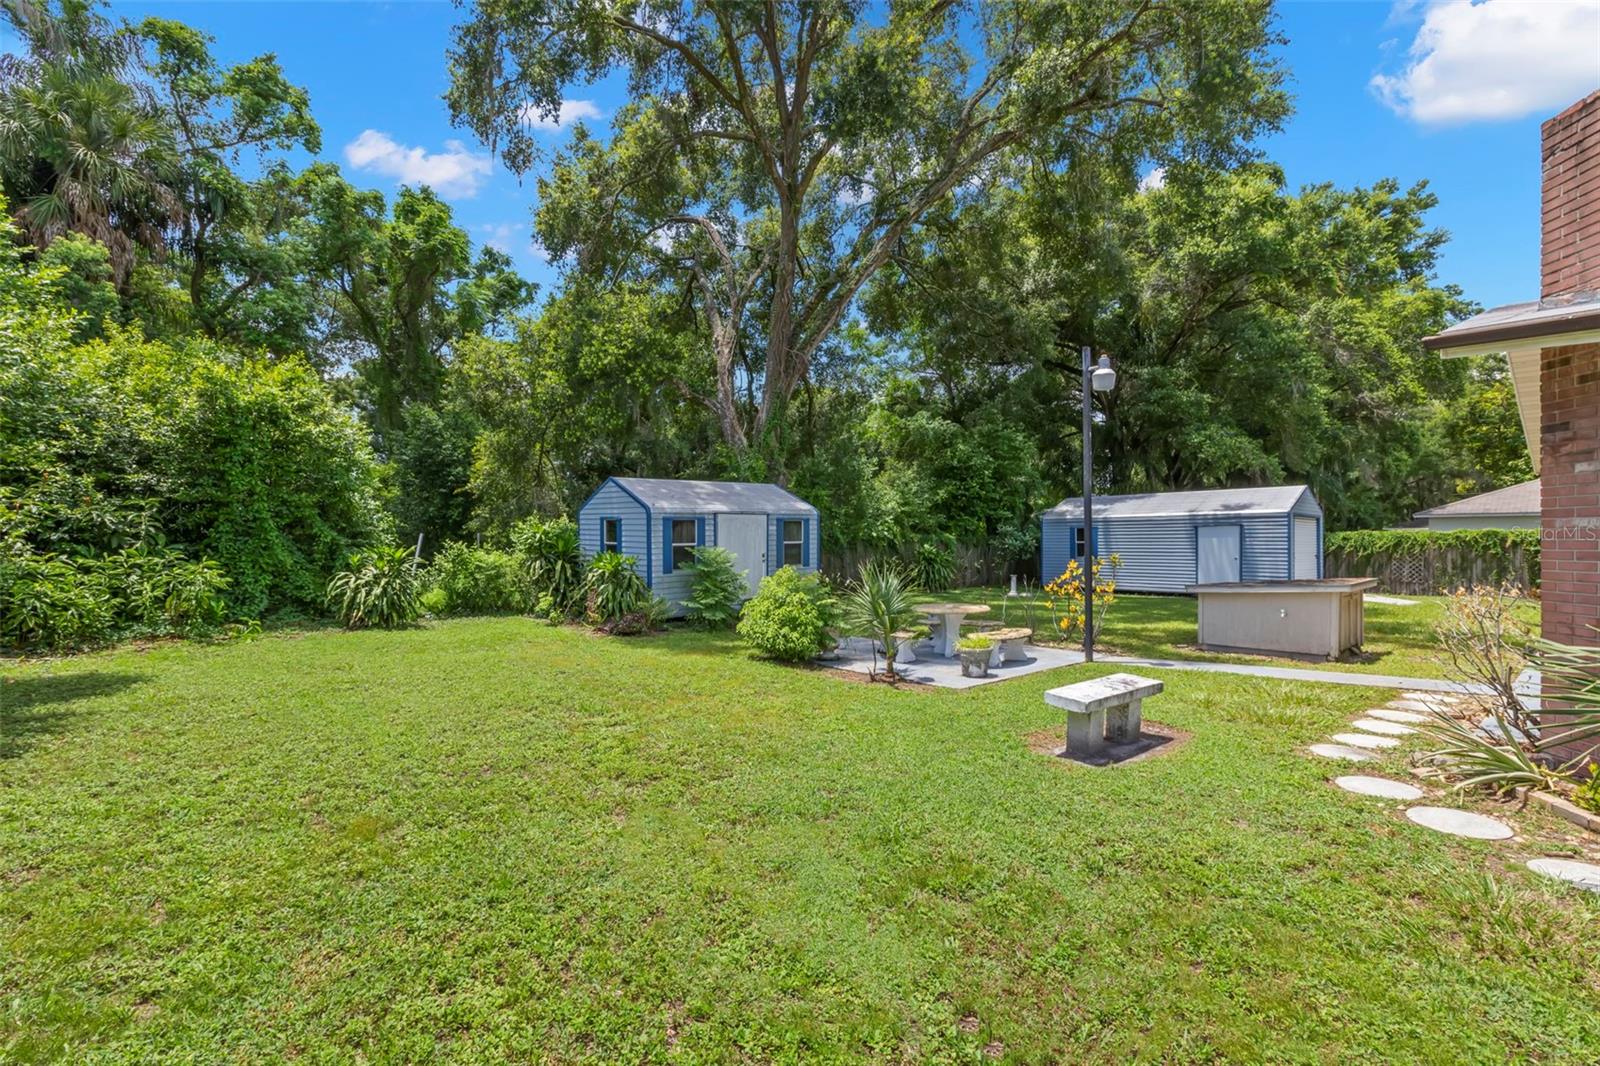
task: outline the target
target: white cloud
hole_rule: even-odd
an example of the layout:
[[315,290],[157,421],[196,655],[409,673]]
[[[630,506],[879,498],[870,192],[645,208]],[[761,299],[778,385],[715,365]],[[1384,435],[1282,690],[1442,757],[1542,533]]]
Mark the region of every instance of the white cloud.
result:
[[1164,167],[1156,166],[1139,180],[1137,187],[1139,192],[1147,192],[1161,189],[1165,186],[1166,172]]
[[552,116],[538,112],[530,105],[523,108],[522,117],[527,124],[536,129],[547,131],[557,131],[582,120],[603,118],[604,112],[591,100],[568,100],[561,103],[556,114]]
[[[1369,84],[1380,100],[1395,111],[1422,124],[1439,125],[1514,119],[1540,111],[1556,112],[1600,86],[1600,0],[1560,0],[1556,2],[1528,2],[1524,0],[1436,0],[1423,8],[1421,24],[1398,73],[1374,75]],[[1398,15],[1412,15],[1415,3],[1397,11]]]
[[344,148],[344,155],[349,164],[356,169],[371,171],[410,185],[428,185],[442,196],[453,198],[469,198],[475,195],[492,170],[491,157],[470,152],[460,141],[452,140],[445,142],[446,151],[434,153],[419,147],[402,145],[385,133],[368,128]]

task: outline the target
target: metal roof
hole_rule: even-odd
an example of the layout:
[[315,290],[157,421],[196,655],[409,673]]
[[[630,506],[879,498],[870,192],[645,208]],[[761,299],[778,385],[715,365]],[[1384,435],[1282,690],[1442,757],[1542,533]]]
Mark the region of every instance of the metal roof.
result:
[[1541,513],[1541,491],[1540,478],[1462,499],[1434,508],[1414,513],[1414,518],[1461,517],[1500,515],[1537,516]]
[[[1287,513],[1307,490],[1305,485],[1289,485],[1103,496],[1094,496],[1094,511],[1096,519],[1111,517],[1258,514]],[[1044,513],[1056,517],[1079,517],[1082,513],[1082,497],[1067,499]]]
[[1435,335],[1423,338],[1423,345],[1430,350],[1447,350],[1470,347],[1478,347],[1534,338],[1555,337],[1571,333],[1582,333],[1600,328],[1600,294],[1584,293],[1558,300],[1532,301],[1504,305],[1487,310],[1455,324]]
[[652,510],[687,513],[734,513],[738,512],[771,513],[800,512],[816,514],[814,507],[775,484],[716,481],[614,477],[613,481]]

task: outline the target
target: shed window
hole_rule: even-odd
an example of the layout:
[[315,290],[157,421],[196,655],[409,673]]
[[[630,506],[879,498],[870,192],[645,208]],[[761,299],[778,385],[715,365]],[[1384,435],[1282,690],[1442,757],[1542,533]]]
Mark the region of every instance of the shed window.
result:
[[674,519],[671,524],[671,555],[673,571],[687,566],[693,563],[693,550],[697,545],[697,522],[693,519]]
[[1074,527],[1073,534],[1073,558],[1083,558],[1087,553],[1087,532],[1084,526]]
[[602,522],[602,551],[620,554],[622,550],[620,534],[620,520],[616,518],[604,518]]
[[803,521],[790,519],[781,521],[782,543],[782,564],[786,566],[802,566],[804,556],[803,543]]

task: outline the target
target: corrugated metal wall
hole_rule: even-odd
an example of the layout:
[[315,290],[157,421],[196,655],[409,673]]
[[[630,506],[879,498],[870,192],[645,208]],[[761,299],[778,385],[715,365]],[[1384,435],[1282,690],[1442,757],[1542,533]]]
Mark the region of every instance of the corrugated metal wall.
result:
[[[1286,580],[1290,575],[1290,539],[1292,522],[1289,511],[1278,513],[1238,515],[1135,516],[1096,518],[1098,554],[1103,558],[1115,552],[1121,556],[1121,566],[1115,575],[1118,588],[1125,591],[1181,592],[1196,581],[1196,527],[1200,525],[1238,525],[1241,529],[1241,580]],[[1041,544],[1043,582],[1061,575],[1072,556],[1073,528],[1081,524],[1078,520],[1043,516]],[[1320,516],[1320,510],[1308,492],[1296,503],[1295,512]]]

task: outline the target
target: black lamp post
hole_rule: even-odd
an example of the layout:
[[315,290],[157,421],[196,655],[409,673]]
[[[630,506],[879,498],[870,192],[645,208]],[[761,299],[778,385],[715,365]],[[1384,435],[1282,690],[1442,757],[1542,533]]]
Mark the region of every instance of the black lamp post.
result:
[[1094,592],[1094,549],[1092,507],[1093,460],[1092,431],[1092,392],[1109,392],[1116,384],[1116,375],[1107,356],[1100,356],[1097,365],[1093,360],[1091,346],[1085,344],[1082,348],[1082,410],[1084,559],[1083,568],[1084,598],[1084,650],[1086,663],[1094,660],[1093,596]]

